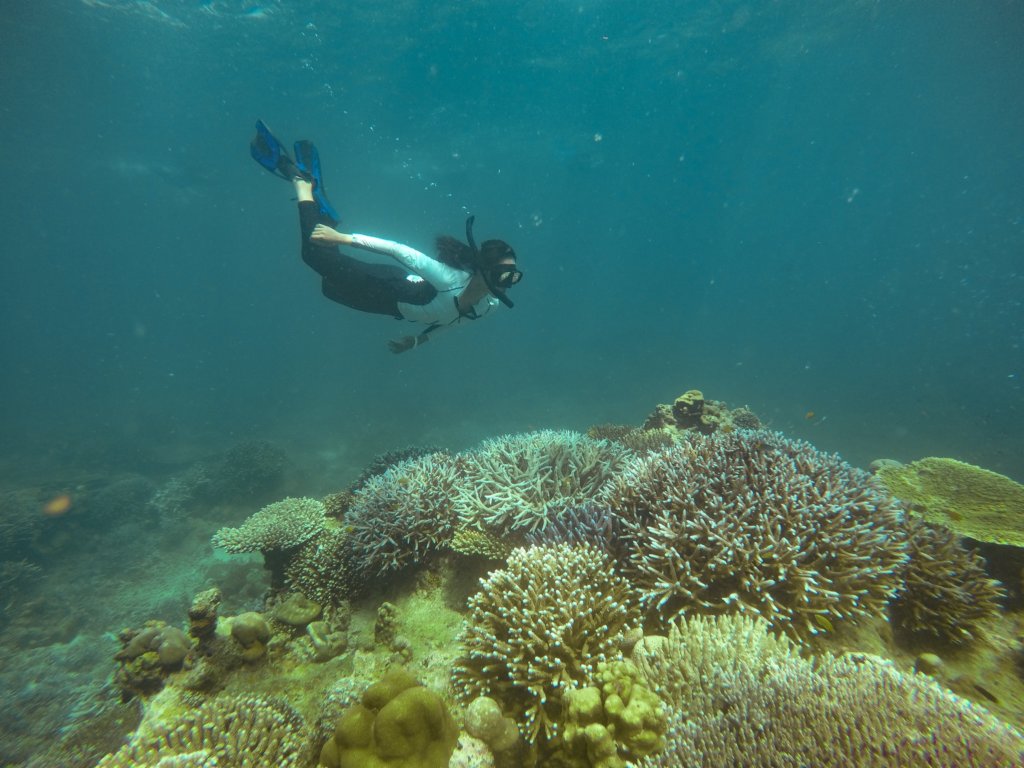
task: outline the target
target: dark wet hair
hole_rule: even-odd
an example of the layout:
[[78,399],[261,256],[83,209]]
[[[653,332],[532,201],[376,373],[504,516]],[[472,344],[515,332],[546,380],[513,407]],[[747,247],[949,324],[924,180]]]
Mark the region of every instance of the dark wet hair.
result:
[[484,241],[480,246],[478,259],[475,255],[471,247],[456,238],[449,235],[441,235],[436,238],[436,247],[438,260],[449,266],[466,271],[474,271],[478,269],[486,269],[500,262],[510,259],[515,260],[516,256],[512,248],[504,241],[494,239]]
[[470,246],[449,235],[438,235],[435,242],[438,260],[450,267],[462,270],[471,271],[475,269],[475,261],[473,252]]

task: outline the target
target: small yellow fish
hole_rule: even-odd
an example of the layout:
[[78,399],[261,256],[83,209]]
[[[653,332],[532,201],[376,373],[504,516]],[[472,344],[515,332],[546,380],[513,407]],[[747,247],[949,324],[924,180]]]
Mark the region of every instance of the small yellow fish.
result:
[[828,618],[820,614],[814,614],[814,622],[821,628],[828,632],[834,632],[834,626]]

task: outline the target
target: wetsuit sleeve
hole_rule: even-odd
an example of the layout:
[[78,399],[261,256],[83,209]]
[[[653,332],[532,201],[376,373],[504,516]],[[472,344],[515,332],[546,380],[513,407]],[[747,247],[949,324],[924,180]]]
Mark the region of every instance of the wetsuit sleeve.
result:
[[439,291],[449,290],[452,286],[465,282],[464,274],[408,246],[392,241],[360,234],[352,234],[352,245],[361,249],[388,256],[396,260],[405,268],[421,277]]

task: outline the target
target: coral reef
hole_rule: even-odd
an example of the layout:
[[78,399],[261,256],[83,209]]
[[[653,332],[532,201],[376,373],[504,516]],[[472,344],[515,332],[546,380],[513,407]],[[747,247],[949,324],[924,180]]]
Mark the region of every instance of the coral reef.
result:
[[780,755],[786,755],[785,765],[809,765],[818,768],[898,768],[916,766],[947,768],[1018,766],[1024,763],[1024,736],[982,709],[946,690],[924,675],[900,673],[890,662],[864,654],[825,655],[815,660],[802,659],[795,645],[782,636],[772,636],[766,621],[738,615],[711,618],[695,617],[672,625],[668,637],[646,638],[632,654],[645,679],[671,707],[672,718],[665,752],[639,760],[641,768],[740,765],[756,768],[779,766]]
[[285,486],[289,463],[284,451],[272,443],[261,440],[251,440],[237,444],[221,455],[194,464],[159,488],[151,501],[162,519],[180,517],[190,509],[200,504],[208,505],[225,502],[262,502]]
[[892,605],[892,615],[898,625],[912,632],[924,632],[956,645],[971,641],[981,628],[998,615],[1001,599],[1006,595],[998,583],[987,576],[983,559],[976,552],[964,548],[955,534],[947,529],[931,525],[919,519],[911,518],[905,522],[909,560],[903,572],[904,585]]
[[189,621],[189,635],[197,640],[200,645],[208,641],[215,635],[217,623],[218,613],[222,597],[220,590],[216,588],[210,588],[194,596],[193,600],[188,613]]
[[347,614],[342,614],[345,618],[345,622],[333,621],[314,621],[307,625],[306,630],[312,651],[313,661],[320,663],[324,663],[338,656],[347,650],[348,644],[347,629]]
[[659,404],[646,420],[643,427],[644,430],[666,430],[670,432],[712,434],[718,431],[730,432],[736,429],[758,429],[763,425],[755,413],[745,406],[730,410],[725,402],[706,399],[700,390],[692,389],[679,396],[671,405]]
[[368,480],[384,473],[391,468],[406,461],[436,454],[447,454],[446,449],[438,446],[408,446],[404,448],[391,450],[375,456],[350,486],[349,491],[353,492],[364,486]]
[[293,628],[303,628],[320,617],[323,610],[321,605],[298,593],[292,593],[275,603],[271,609],[270,614],[275,621]]
[[270,626],[262,614],[255,612],[245,612],[231,619],[229,626],[230,635],[238,644],[241,648],[241,656],[244,661],[251,662],[256,661],[264,657],[266,653],[266,647],[272,635]]
[[368,478],[355,493],[353,503],[346,513],[343,522],[349,538],[355,569],[369,576],[381,575],[396,571],[407,565],[421,563],[432,553],[447,547],[453,535],[454,527],[453,496],[460,478],[462,460],[445,453],[436,453],[400,462],[381,473]]
[[214,499],[253,500],[276,492],[284,481],[289,462],[285,453],[279,446],[266,440],[252,439],[235,444],[213,463],[210,472]]
[[526,534],[524,538],[529,545],[559,544],[589,544],[601,550],[611,553],[618,551],[618,539],[621,527],[619,518],[609,506],[592,501],[588,501],[581,504],[568,506],[544,528]]
[[543,430],[538,432],[506,436],[486,441],[478,448],[465,455],[464,476],[452,501],[462,525],[500,534],[516,531],[526,532],[542,529],[568,506],[584,503],[593,498],[625,462],[630,452],[615,443],[594,440],[576,432]]
[[169,768],[175,766],[194,768],[245,768],[249,766],[274,766],[278,768],[305,768],[308,752],[305,745],[303,720],[292,708],[283,702],[266,698],[222,696],[207,703],[168,725],[157,725],[139,732],[122,750],[101,759],[97,768]]
[[1024,486],[1002,475],[954,459],[930,457],[905,465],[879,467],[875,477],[894,495],[911,506],[912,510],[928,521],[945,527],[975,540],[1024,547]]
[[360,593],[364,583],[364,577],[353,567],[352,540],[342,527],[335,520],[328,520],[323,530],[300,547],[288,560],[284,567],[284,580],[286,585],[324,606],[334,606],[349,597]]
[[565,694],[565,725],[563,735],[564,751],[576,758],[576,763],[595,768],[625,768],[628,762],[657,753],[663,748],[668,719],[664,703],[643,681],[636,666],[627,660],[599,664],[594,686],[569,689]]
[[309,498],[293,498],[289,497],[266,506],[250,517],[238,528],[225,527],[218,530],[212,538],[213,545],[233,554],[252,552],[266,552],[291,549],[301,545],[322,531],[326,525],[325,508],[320,500]]
[[192,649],[192,642],[186,633],[161,621],[149,621],[142,629],[125,629],[118,635],[123,647],[113,658],[121,663],[115,675],[115,683],[121,691],[123,700],[127,700],[137,695],[149,695],[161,689],[168,674],[181,668]]
[[322,747],[320,765],[330,768],[446,768],[456,745],[458,730],[448,710],[436,694],[419,684],[412,676],[400,669],[388,670],[380,681],[367,689],[359,703],[349,708],[339,721],[333,737]]
[[675,441],[672,432],[666,429],[654,428],[648,429],[622,425],[608,424],[603,424],[589,427],[585,435],[593,439],[610,441],[617,443],[637,454],[644,454],[664,449],[671,446]]
[[482,696],[474,699],[467,705],[465,713],[465,729],[468,734],[483,741],[493,752],[501,752],[512,748],[519,742],[520,736],[518,728],[514,719],[504,715],[498,702],[489,697]]
[[494,560],[505,560],[513,549],[512,545],[507,541],[493,534],[457,524],[449,546],[453,552],[465,555],[482,557]]
[[558,734],[563,692],[568,687],[592,683],[599,663],[621,657],[619,645],[624,635],[639,625],[639,615],[628,583],[616,573],[609,555],[586,545],[575,547],[562,545],[514,550],[504,569],[494,571],[481,582],[482,589],[469,600],[470,613],[461,639],[462,654],[456,661],[451,678],[458,698],[465,703],[483,695],[493,698],[517,720],[527,741],[550,740]]
[[906,558],[899,506],[873,489],[868,475],[836,457],[772,432],[742,430],[705,436],[696,435],[680,446],[636,460],[623,470],[605,495],[605,501],[622,517],[624,549],[623,571],[640,590],[643,605],[666,620],[685,610],[712,613],[752,612],[799,638],[816,634],[836,620],[861,615],[880,616],[901,581],[901,570]]

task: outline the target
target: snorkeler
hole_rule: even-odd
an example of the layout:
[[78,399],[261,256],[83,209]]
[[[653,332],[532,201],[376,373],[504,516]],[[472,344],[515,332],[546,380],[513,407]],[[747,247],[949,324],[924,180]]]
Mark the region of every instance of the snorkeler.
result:
[[[426,325],[423,331],[388,342],[391,351],[398,354],[428,342],[437,331],[488,315],[500,303],[513,307],[505,291],[521,279],[513,249],[502,240],[485,240],[478,248],[472,235],[474,216],[466,220],[466,244],[447,234],[436,237],[437,259],[397,242],[359,234],[346,234],[336,230],[340,217],[325,195],[317,149],[310,141],[296,141],[294,162],[261,120],[250,146],[252,157],[270,172],[292,182],[298,199],[302,259],[322,277],[322,293],[329,299],[359,311],[386,315]],[[340,252],[341,244],[392,257],[399,265],[367,263]]]

